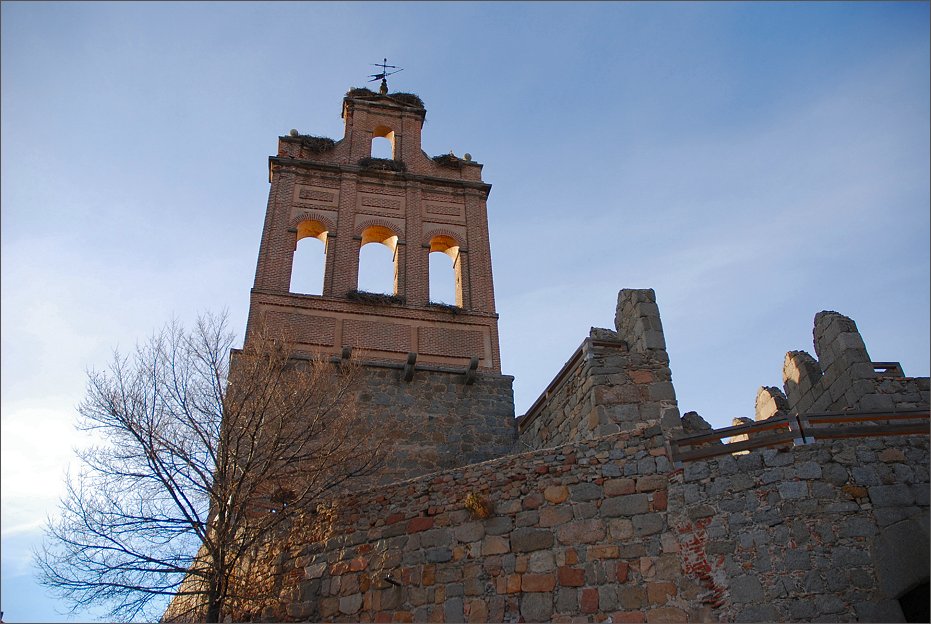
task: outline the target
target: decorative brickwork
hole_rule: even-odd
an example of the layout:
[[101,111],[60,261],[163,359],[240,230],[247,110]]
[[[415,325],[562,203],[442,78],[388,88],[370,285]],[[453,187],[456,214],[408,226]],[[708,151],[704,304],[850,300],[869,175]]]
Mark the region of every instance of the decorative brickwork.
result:
[[[324,140],[287,136],[280,137],[278,155],[271,158],[269,171],[271,184],[266,220],[262,236],[246,336],[247,342],[266,312],[263,301],[269,295],[277,295],[278,305],[290,307],[298,314],[319,313],[342,301],[357,306],[360,314],[369,312],[360,304],[347,301],[346,294],[357,289],[360,246],[369,242],[362,233],[370,227],[383,227],[398,237],[396,248],[396,293],[405,303],[382,313],[403,321],[400,325],[420,325],[429,302],[429,249],[407,243],[442,232],[470,251],[457,256],[456,288],[460,307],[472,314],[466,324],[484,326],[478,335],[472,327],[461,328],[465,333],[447,332],[448,337],[481,335],[481,353],[475,349],[475,339],[462,340],[462,350],[456,350],[455,341],[442,347],[431,343],[430,325],[422,326],[433,352],[466,360],[479,355],[482,370],[501,373],[488,232],[486,201],[491,186],[481,181],[481,164],[465,160],[456,168],[444,167],[427,157],[421,150],[420,139],[425,110],[406,100],[354,90],[343,100],[344,138],[317,150]],[[318,236],[327,243],[322,296],[304,297],[288,292],[297,238],[303,235],[298,224],[313,219],[328,229]],[[397,336],[396,325],[383,325],[389,333],[383,337],[366,325],[343,324],[342,342],[331,346],[327,340],[300,334],[293,339],[307,350],[320,345],[319,354],[333,354],[345,345],[379,353],[377,358],[404,361],[417,346]],[[403,163],[403,171],[360,168],[356,163],[371,156],[372,137],[387,137],[393,142],[394,162]],[[443,319],[446,326],[465,319],[461,317],[455,320]],[[425,205],[424,195],[434,199]]]

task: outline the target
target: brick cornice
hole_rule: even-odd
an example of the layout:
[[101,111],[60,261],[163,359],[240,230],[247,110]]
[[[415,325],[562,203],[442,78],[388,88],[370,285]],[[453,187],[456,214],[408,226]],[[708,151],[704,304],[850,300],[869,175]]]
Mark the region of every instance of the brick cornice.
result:
[[489,183],[417,174],[406,172],[395,172],[367,169],[357,165],[323,162],[287,157],[269,156],[269,170],[270,174],[274,167],[324,171],[343,174],[354,174],[361,178],[376,178],[432,184],[458,188],[467,191],[477,191],[483,197],[487,197],[492,187]]

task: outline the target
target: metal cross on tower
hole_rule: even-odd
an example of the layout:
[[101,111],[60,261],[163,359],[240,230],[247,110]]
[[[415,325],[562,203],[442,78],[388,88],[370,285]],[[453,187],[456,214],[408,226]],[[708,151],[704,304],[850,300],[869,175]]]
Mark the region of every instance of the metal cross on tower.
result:
[[[380,67],[383,71],[380,73],[370,75],[369,83],[381,79],[380,92],[383,95],[387,94],[388,90],[386,78],[403,70],[403,68],[398,68],[397,66],[387,65],[387,58],[384,58],[382,64],[373,64],[373,66]],[[387,71],[391,69],[396,71]]]

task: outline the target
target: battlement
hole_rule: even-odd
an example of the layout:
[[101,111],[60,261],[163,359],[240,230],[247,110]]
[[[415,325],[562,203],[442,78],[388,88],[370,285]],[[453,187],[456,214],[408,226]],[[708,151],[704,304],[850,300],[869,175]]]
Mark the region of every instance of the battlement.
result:
[[850,410],[892,410],[918,407],[929,404],[929,378],[910,378],[905,376],[901,366],[895,362],[872,362],[855,322],[848,317],[834,311],[822,311],[815,316],[813,334],[814,347],[817,359],[804,351],[790,351],[786,354],[783,369],[784,394],[776,387],[762,387],[757,391],[755,420],[762,420],[783,412],[805,413]]
[[594,328],[542,394],[518,423],[519,448],[544,448],[588,439],[638,427],[659,424],[670,430],[679,428],[679,415],[662,327],[654,291],[650,289],[623,289],[618,294],[614,330]]

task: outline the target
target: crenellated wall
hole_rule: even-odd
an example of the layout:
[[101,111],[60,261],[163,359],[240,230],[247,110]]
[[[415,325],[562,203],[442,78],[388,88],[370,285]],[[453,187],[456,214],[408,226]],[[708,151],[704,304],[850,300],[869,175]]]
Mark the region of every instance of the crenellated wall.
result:
[[275,598],[260,611],[234,613],[234,619],[402,622],[583,622],[844,621],[905,621],[898,597],[928,579],[928,440],[926,436],[837,441],[787,449],[767,449],[675,466],[670,462],[663,428],[656,424],[575,443],[519,454],[397,483],[334,502],[313,528],[327,538],[302,541],[299,527],[263,555],[274,562]]
[[[388,365],[366,369],[366,410],[397,425],[398,460],[382,481],[405,475],[420,475],[323,503],[287,531],[266,542],[246,571],[259,599],[228,614],[235,620],[419,622],[537,622],[902,621],[926,617],[929,570],[929,438],[926,433],[801,442],[674,464],[672,439],[711,429],[694,411],[680,418],[653,291],[624,289],[618,296],[617,330],[594,329],[520,424],[517,451],[507,449],[514,436],[509,377],[480,375],[472,386],[450,371],[418,369],[407,383],[400,367]],[[852,397],[854,408],[888,397],[892,406],[928,406],[927,379],[902,378],[900,366],[884,366],[898,377],[878,377],[852,321],[832,312],[816,316],[817,361],[801,351],[788,354],[795,386],[787,384],[787,397],[771,386],[758,392],[755,417],[762,420],[809,403],[825,409],[823,396]]]
[[646,289],[624,289],[619,292],[616,316],[616,331],[595,327],[540,397],[519,421],[519,448],[526,449],[560,445],[648,425],[661,423],[668,428],[679,428],[679,414],[654,290]]
[[929,378],[906,378],[899,363],[876,363],[872,361],[855,323],[852,319],[833,311],[821,311],[814,318],[813,340],[817,359],[804,351],[790,351],[786,354],[783,369],[784,393],[775,387],[762,387],[757,391],[755,415],[757,420],[764,420],[780,412],[810,413],[849,410],[890,410],[920,407],[929,403]]
[[688,463],[669,483],[669,524],[676,527],[683,549],[683,572],[701,575],[713,599],[715,621],[774,621],[905,622],[898,597],[929,578],[929,473],[927,436],[836,441],[785,449],[764,449],[741,455]]
[[[660,428],[654,425],[557,448],[529,452],[406,481],[336,502],[329,520],[330,539],[315,543],[286,542],[283,555],[278,555],[281,602],[260,613],[236,613],[233,618],[395,622],[561,622],[602,619],[610,614],[618,621],[685,621],[702,588],[696,581],[680,574],[677,535],[667,521],[668,486],[671,469]],[[469,502],[471,496],[488,504],[489,515],[483,518]]]

